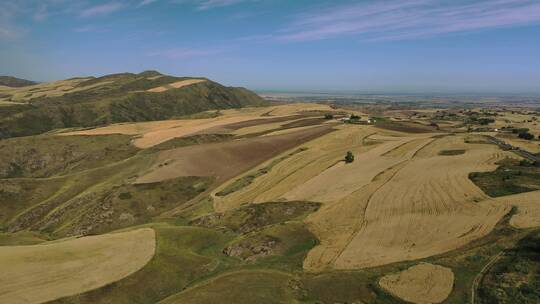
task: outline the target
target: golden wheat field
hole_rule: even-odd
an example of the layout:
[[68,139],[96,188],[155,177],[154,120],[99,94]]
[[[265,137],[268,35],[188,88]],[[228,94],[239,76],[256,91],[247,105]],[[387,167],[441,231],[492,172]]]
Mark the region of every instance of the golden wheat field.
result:
[[77,294],[100,287],[119,280],[137,271],[150,261],[155,251],[155,238],[154,231],[148,227],[131,231],[54,241],[36,245],[20,246],[0,246],[0,303],[42,303],[63,297]]
[[[401,261],[418,259],[453,250],[487,234],[509,209],[508,205],[498,204],[488,197],[467,178],[470,172],[490,171],[496,168],[495,162],[503,158],[506,154],[494,146],[466,144],[463,136],[438,136],[434,134],[409,134],[380,130],[372,127],[342,126],[339,130],[303,145],[306,150],[279,162],[267,173],[257,178],[249,185],[224,197],[214,196],[214,208],[223,211],[251,202],[307,200],[324,203],[321,209],[305,219],[321,243],[310,251],[303,265],[307,270],[320,270],[328,268],[351,269],[376,266]],[[353,151],[357,156],[353,163],[347,165],[341,160],[346,151]],[[465,154],[451,156],[439,155],[440,150],[465,149]],[[214,192],[215,194],[236,180],[232,179]],[[243,175],[252,174],[256,169]]]
[[421,304],[440,303],[446,299],[452,290],[454,282],[454,275],[451,269],[444,267],[427,263],[421,263],[398,273],[386,275],[380,279],[379,284],[386,290],[392,294],[408,302]]
[[290,117],[292,121],[298,119],[297,114],[307,113],[311,111],[333,111],[329,106],[314,104],[303,104],[301,105],[291,104],[277,106],[253,108],[246,108],[220,111],[220,116],[214,118],[173,120],[131,123],[121,123],[99,128],[77,131],[58,133],[62,136],[122,134],[137,136],[133,141],[134,145],[140,148],[148,148],[174,138],[184,137],[196,134],[215,133],[215,130],[234,124],[256,120],[258,120],[257,125],[244,128],[237,129],[235,134],[250,134],[255,128],[255,132],[279,127],[283,123],[265,124],[264,120],[272,121],[273,119],[283,117]]

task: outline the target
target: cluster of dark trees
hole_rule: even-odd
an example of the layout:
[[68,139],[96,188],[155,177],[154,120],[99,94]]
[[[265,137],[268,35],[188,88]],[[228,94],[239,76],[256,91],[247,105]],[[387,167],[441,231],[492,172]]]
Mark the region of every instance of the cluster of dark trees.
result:
[[523,139],[530,140],[534,139],[534,135],[530,133],[526,132],[523,132],[518,134],[518,137]]
[[[511,133],[518,134],[518,137],[527,140],[532,140],[534,139],[534,135],[530,133],[528,128],[513,128]],[[540,140],[540,135],[539,138]]]

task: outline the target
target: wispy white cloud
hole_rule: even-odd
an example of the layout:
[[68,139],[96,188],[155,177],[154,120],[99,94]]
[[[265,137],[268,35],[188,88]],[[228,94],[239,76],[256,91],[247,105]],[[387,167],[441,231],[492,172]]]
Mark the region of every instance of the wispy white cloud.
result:
[[100,15],[106,15],[117,11],[125,7],[126,6],[122,3],[118,2],[110,2],[98,5],[89,7],[84,9],[80,12],[80,16],[84,17],[88,17]]
[[220,7],[228,6],[238,4],[242,2],[251,1],[249,0],[203,0],[202,2],[201,0],[197,7],[200,10],[205,10],[213,8]]
[[138,5],[138,7],[140,7],[144,6],[149,5],[157,1],[158,0],[142,0]]
[[218,48],[206,49],[184,48],[174,48],[172,49],[160,50],[148,53],[147,56],[154,57],[163,57],[171,59],[186,59],[195,57],[199,57],[212,55],[223,52],[223,50]]
[[251,2],[260,1],[258,0],[171,0],[172,3],[185,4],[189,4],[194,5],[196,9],[200,11],[209,10],[215,8],[230,6],[235,5],[246,2]]
[[288,41],[299,41],[320,40],[349,35],[354,35],[366,40],[400,40],[434,36],[442,34],[535,24],[540,24],[540,2],[536,0],[482,0],[473,4],[455,1],[417,0],[406,1],[390,0],[340,6],[299,15],[293,23],[272,35],[273,39]]

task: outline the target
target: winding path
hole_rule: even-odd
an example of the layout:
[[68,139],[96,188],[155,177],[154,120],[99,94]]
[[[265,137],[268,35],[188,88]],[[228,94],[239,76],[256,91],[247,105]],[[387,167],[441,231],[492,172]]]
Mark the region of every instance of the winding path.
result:
[[473,283],[471,287],[471,304],[475,304],[476,298],[476,291],[483,277],[488,270],[504,255],[504,251],[500,251],[497,255],[493,256],[490,260],[481,270],[476,276],[473,281]]

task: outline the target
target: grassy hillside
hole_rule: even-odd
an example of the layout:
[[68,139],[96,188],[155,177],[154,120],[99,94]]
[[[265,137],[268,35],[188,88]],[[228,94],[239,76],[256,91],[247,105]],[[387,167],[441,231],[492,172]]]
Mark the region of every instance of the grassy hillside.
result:
[[35,82],[10,76],[0,76],[0,85],[4,86],[13,87],[21,87],[28,86],[36,84]]
[[[59,128],[82,127],[91,127],[113,123],[124,122],[161,120],[174,118],[212,109],[226,109],[260,105],[264,103],[263,99],[254,93],[243,88],[226,87],[201,77],[202,82],[176,88],[175,83],[190,79],[163,75],[153,71],[148,71],[140,74],[125,73],[109,75],[77,82],[73,88],[55,87],[54,92],[44,91],[40,97],[33,97],[32,92],[28,93],[29,98],[19,97],[15,100],[19,103],[6,107],[0,107],[0,138],[5,138],[38,134]],[[18,91],[13,93],[12,97],[4,97],[7,102],[22,94]],[[151,92],[147,91],[158,87],[163,87],[165,91],[157,92]],[[11,91],[3,93],[9,95]]]
[[160,213],[182,204],[204,191],[213,180],[209,177],[182,177],[161,182],[141,185],[132,183],[139,173],[149,167],[155,158],[155,153],[143,152],[130,144],[130,137],[122,135],[111,135],[90,137],[84,136],[68,136],[41,135],[0,140],[0,232],[17,232],[28,229],[53,237],[86,234],[103,233],[111,230],[148,222]]

